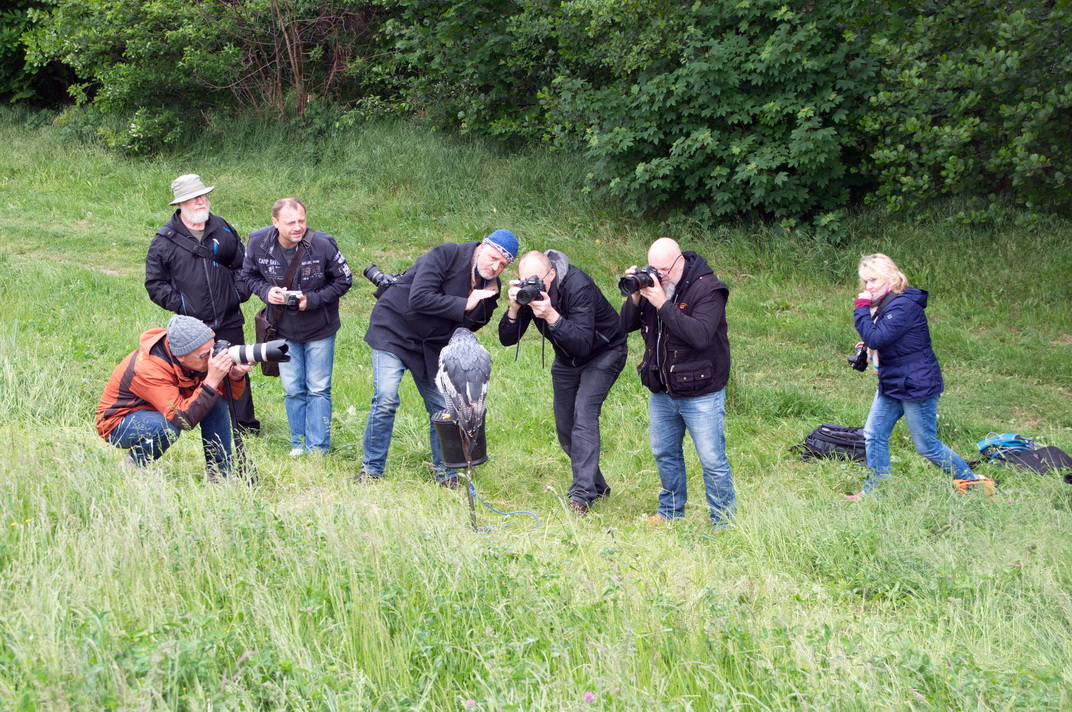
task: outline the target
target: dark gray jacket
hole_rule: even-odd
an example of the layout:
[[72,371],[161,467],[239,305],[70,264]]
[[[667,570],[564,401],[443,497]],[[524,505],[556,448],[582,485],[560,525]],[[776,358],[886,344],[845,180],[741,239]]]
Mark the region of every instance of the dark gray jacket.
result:
[[437,370],[439,355],[456,328],[463,327],[474,332],[489,322],[496,307],[501,284],[499,279],[487,280],[477,277],[476,288],[494,290],[496,294],[481,301],[470,311],[464,310],[473,287],[474,271],[473,257],[479,242],[462,243],[444,243],[424,254],[384,292],[373,308],[365,341],[373,348],[397,355],[416,378],[432,379]]
[[626,337],[621,328],[618,314],[589,275],[572,265],[565,254],[553,249],[545,252],[557,274],[547,293],[552,305],[562,317],[552,329],[545,320],[535,317],[530,306],[524,305],[518,311],[516,323],[511,323],[505,313],[500,320],[498,328],[500,342],[505,346],[516,345],[532,321],[541,335],[550,341],[559,362],[578,368],[606,350],[625,343]]
[[145,286],[151,300],[168,311],[198,318],[214,330],[243,326],[244,320],[240,305],[250,297],[250,291],[240,277],[243,264],[244,245],[236,230],[219,216],[209,214],[202,242],[198,241],[189,233],[177,209],[172,218],[152,239],[145,261]]

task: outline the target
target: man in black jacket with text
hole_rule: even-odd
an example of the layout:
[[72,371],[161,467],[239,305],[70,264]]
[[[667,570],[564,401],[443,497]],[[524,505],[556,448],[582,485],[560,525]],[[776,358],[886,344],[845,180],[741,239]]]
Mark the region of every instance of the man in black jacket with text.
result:
[[[640,329],[646,349],[638,370],[642,382],[651,392],[649,407],[651,448],[656,461],[662,485],[657,513],[648,519],[650,523],[661,523],[685,516],[687,474],[682,446],[686,429],[692,437],[702,469],[711,520],[716,529],[728,525],[737,503],[731,471],[724,447],[725,388],[730,372],[730,353],[725,312],[729,288],[714,275],[705,259],[693,251],[682,252],[676,241],[663,237],[651,245],[647,260],[659,276],[626,298],[621,311],[621,323],[626,333]],[[637,274],[636,267],[631,267],[626,274]]]
[[[589,275],[570,263],[566,255],[553,249],[543,253],[534,250],[523,256],[518,264],[519,281],[511,282],[509,308],[499,322],[499,340],[505,346],[516,344],[532,322],[543,337],[550,341],[556,355],[551,371],[554,396],[553,406],[559,443],[571,461],[573,480],[568,493],[570,511],[585,516],[593,501],[610,494],[610,489],[599,466],[601,440],[599,422],[602,405],[624,366],[627,356],[626,337],[620,326],[618,314]],[[521,289],[526,290],[518,301]]]
[[[147,252],[145,287],[152,301],[168,311],[197,318],[211,328],[217,340],[226,340],[234,344],[245,344],[241,303],[249,299],[250,291],[239,277],[243,265],[244,245],[238,233],[227,221],[211,213],[208,195],[215,187],[206,187],[198,175],[190,174],[178,177],[171,185],[174,197],[171,205],[178,206],[170,221],[156,233]],[[244,392],[235,402],[238,425],[241,430],[257,432],[261,424],[256,420],[247,376]]]

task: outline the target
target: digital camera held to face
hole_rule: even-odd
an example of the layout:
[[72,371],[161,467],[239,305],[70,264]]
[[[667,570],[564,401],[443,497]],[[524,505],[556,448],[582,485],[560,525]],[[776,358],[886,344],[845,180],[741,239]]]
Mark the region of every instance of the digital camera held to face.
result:
[[658,270],[649,264],[636,270],[634,274],[622,276],[617,284],[622,297],[627,297],[643,288],[652,286],[659,281],[659,277]]
[[859,346],[853,354],[848,356],[847,360],[849,364],[854,370],[862,372],[866,370],[868,361],[867,346]]
[[303,292],[299,290],[283,290],[284,304],[287,310],[294,311],[298,310],[300,301],[303,294]]
[[546,292],[546,287],[543,280],[534,275],[526,279],[518,282],[519,289],[516,295],[516,300],[519,304],[524,306],[534,301],[543,301],[542,293]]

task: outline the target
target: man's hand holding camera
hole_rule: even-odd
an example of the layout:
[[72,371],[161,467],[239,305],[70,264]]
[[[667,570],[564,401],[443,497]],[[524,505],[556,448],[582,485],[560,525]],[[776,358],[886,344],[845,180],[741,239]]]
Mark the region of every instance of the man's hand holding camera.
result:
[[268,304],[279,305],[284,305],[291,310],[305,311],[307,307],[307,297],[304,293],[294,290],[286,290],[281,287],[274,286],[269,289],[267,300]]
[[529,306],[536,318],[543,319],[550,326],[557,325],[561,315],[552,305],[549,295],[542,280],[534,277],[527,280],[513,280],[509,282],[510,288],[508,292],[509,300],[508,315],[509,319],[516,319],[521,306]]
[[253,368],[248,364],[235,364],[226,348],[213,352],[208,361],[208,373],[203,383],[213,388],[217,388],[225,376],[229,376],[232,381],[240,381]]

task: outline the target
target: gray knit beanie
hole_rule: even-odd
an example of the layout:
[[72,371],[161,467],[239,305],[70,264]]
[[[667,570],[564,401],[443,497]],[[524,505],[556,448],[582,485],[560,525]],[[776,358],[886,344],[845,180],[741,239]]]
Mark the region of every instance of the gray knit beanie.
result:
[[214,338],[214,332],[201,321],[193,317],[176,314],[168,321],[167,334],[168,343],[171,353],[176,356],[181,356],[185,355]]

